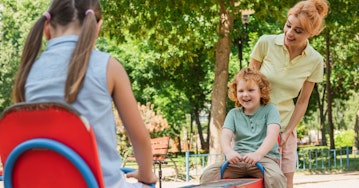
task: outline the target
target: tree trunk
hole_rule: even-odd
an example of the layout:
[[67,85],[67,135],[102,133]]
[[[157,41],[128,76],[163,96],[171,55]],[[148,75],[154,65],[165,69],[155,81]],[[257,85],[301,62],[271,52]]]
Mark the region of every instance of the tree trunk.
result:
[[329,129],[330,143],[330,149],[335,149],[334,136],[334,127],[332,113],[332,94],[330,78],[331,72],[331,67],[330,48],[330,33],[328,30],[326,33],[326,76],[326,83],[327,99],[328,125]]
[[324,88],[324,92],[322,97],[321,99],[320,94],[318,89],[318,85],[316,84],[314,89],[314,93],[315,97],[317,100],[319,109],[320,119],[320,124],[321,138],[322,138],[319,144],[325,146],[327,146],[326,136],[325,122],[324,105],[324,100],[325,92],[326,90]]
[[177,153],[176,154],[181,152],[181,143],[180,138],[179,136],[175,136],[172,140],[171,149],[170,151],[173,153]]
[[203,134],[203,130],[202,126],[200,122],[199,116],[200,116],[198,111],[196,111],[198,110],[194,111],[194,117],[197,127],[199,137],[201,145],[201,149],[205,151],[207,153],[209,151],[208,142],[205,141]]
[[[209,152],[210,135],[209,137],[211,131],[210,130],[211,113],[209,113],[208,117],[207,118],[208,123],[207,124],[208,129],[207,130],[206,136],[206,140],[208,147],[207,145],[208,149]],[[210,108],[210,112],[213,110],[212,109],[212,108]]]
[[358,110],[356,115],[356,119],[354,127],[354,146],[352,152],[353,150],[353,154],[356,154],[358,150],[359,146],[359,139],[358,141],[359,137],[358,139],[359,134],[358,136],[359,132],[359,110]]
[[220,17],[219,36],[219,40],[217,44],[216,50],[216,54],[215,75],[212,96],[210,127],[210,141],[209,146],[210,154],[219,154],[222,152],[220,144],[220,138],[222,125],[223,125],[226,113],[227,81],[228,83],[228,71],[229,57],[231,49],[231,44],[230,31],[233,24],[233,17],[225,7],[224,0],[220,0]]

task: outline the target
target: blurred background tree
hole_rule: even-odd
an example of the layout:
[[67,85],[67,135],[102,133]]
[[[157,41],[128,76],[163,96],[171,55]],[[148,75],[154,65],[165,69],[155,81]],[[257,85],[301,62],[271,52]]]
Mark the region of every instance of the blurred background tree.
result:
[[[252,47],[260,35],[281,33],[285,22],[287,9],[298,1],[256,1],[244,0],[239,3],[234,1],[195,0],[191,1],[182,0],[176,1],[165,0],[111,1],[102,0],[104,24],[96,46],[99,50],[105,50],[121,61],[130,77],[135,96],[139,103],[154,112],[166,120],[170,128],[162,130],[158,135],[168,135],[175,140],[180,150],[183,127],[187,125],[186,114],[190,114],[190,124],[197,127],[189,130],[189,135],[197,135],[200,142],[200,148],[207,151],[219,142],[215,140],[209,141],[210,135],[219,132],[227,111],[234,106],[228,99],[226,92],[227,83],[239,69],[239,50],[236,44],[238,37],[246,37],[242,47],[243,66],[247,65]],[[322,34],[310,40],[312,46],[321,53],[327,64],[325,70],[327,79],[318,85],[313,93],[308,110],[302,125],[319,130],[325,135],[329,133],[330,146],[335,148],[334,141],[335,130],[353,129],[358,106],[359,62],[359,19],[358,15],[359,5],[355,0],[337,0],[330,2],[330,12],[326,20],[326,28]],[[0,88],[0,109],[3,110],[11,104],[11,92],[14,76],[20,57],[25,37],[33,23],[47,10],[49,1],[41,0],[7,0],[0,2]],[[250,17],[250,22],[246,26],[241,21],[242,11],[251,8],[254,12]],[[221,24],[229,24],[224,33],[219,32]],[[329,144],[325,138],[321,144]]]

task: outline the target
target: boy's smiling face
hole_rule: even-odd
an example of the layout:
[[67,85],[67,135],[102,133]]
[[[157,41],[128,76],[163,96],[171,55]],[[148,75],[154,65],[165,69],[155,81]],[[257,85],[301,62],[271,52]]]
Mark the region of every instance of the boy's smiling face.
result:
[[260,89],[258,85],[253,81],[247,81],[242,79],[238,81],[237,86],[237,98],[240,104],[243,106],[245,114],[251,115],[255,113],[259,108],[262,105],[260,104],[261,94]]

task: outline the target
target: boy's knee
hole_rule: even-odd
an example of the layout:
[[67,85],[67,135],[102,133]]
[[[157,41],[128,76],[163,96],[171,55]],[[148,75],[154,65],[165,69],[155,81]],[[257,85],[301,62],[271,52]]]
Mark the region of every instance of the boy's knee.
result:
[[286,178],[283,173],[274,173],[270,174],[270,176],[265,176],[264,180],[266,185],[266,188],[268,187],[269,188],[286,188],[286,184],[287,184]]
[[204,171],[200,177],[200,181],[201,185],[203,183],[207,183],[213,181],[218,180],[220,179],[220,175],[217,171],[212,169],[213,170],[208,169]]
[[213,182],[211,181],[219,180],[220,178],[220,166],[219,166],[216,164],[210,166],[204,170],[200,177],[200,181],[201,185],[203,183]]

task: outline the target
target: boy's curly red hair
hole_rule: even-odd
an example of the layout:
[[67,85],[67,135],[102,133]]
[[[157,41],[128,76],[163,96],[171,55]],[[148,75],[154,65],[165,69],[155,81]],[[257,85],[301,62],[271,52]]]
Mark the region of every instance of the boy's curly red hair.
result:
[[241,107],[241,105],[238,100],[237,97],[237,84],[239,80],[244,80],[252,84],[257,84],[260,90],[261,95],[261,99],[260,101],[262,105],[268,104],[270,100],[270,98],[271,86],[269,81],[263,74],[258,71],[249,68],[245,68],[241,70],[236,74],[231,82],[228,87],[229,87],[228,95],[230,99],[231,100],[235,102],[236,107]]

